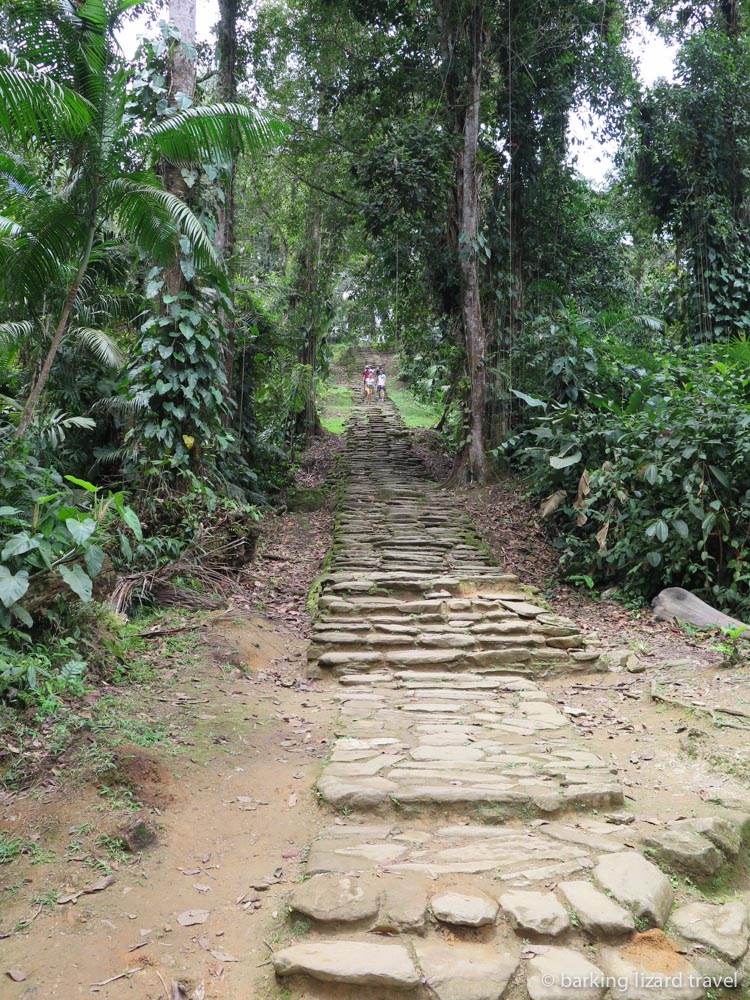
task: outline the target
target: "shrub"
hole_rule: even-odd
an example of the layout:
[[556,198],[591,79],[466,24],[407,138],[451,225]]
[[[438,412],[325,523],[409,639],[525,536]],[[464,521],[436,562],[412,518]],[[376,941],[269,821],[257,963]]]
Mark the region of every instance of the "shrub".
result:
[[561,565],[568,574],[585,574],[600,584],[616,582],[647,598],[667,586],[684,586],[718,605],[750,610],[750,381],[743,367],[718,360],[715,351],[696,351],[690,364],[671,362],[666,368],[629,387],[624,407],[599,399],[597,409],[548,404],[527,397],[528,404],[545,412],[502,449],[507,457],[533,478],[533,491],[543,498],[541,508],[559,533],[554,543],[561,553]]

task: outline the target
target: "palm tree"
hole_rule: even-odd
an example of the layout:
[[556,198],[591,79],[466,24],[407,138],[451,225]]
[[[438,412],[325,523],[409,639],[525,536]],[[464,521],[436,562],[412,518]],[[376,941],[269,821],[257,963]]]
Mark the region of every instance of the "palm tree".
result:
[[[0,138],[8,144],[0,160],[0,190],[8,194],[0,224],[0,294],[10,312],[38,313],[42,302],[55,318],[46,354],[24,406],[16,432],[20,438],[33,418],[94,254],[108,251],[101,234],[104,226],[128,238],[153,263],[165,266],[176,258],[179,236],[189,239],[196,267],[220,273],[221,265],[210,237],[188,206],[165,188],[154,166],[160,158],[178,169],[217,159],[230,160],[243,151],[256,150],[278,142],[285,130],[280,123],[239,104],[218,104],[175,111],[153,123],[133,119],[128,92],[128,71],[119,57],[114,31],[123,14],[144,0],[84,0],[75,6],[66,0],[11,0],[9,21],[14,48],[0,48]],[[52,191],[41,178],[40,163],[63,175]]]

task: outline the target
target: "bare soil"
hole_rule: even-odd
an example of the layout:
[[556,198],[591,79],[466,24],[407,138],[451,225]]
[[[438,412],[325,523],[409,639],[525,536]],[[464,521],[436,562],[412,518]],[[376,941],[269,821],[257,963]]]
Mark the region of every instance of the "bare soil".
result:
[[[301,677],[305,641],[262,620],[238,617],[215,625],[202,639],[197,656],[148,694],[149,707],[169,725],[173,738],[168,748],[119,747],[115,767],[97,781],[7,797],[0,813],[4,832],[32,839],[37,857],[26,855],[0,868],[2,948],[2,971],[15,970],[26,978],[15,984],[6,976],[3,997],[73,998],[99,992],[110,998],[164,998],[174,979],[188,997],[204,983],[206,997],[233,1000],[277,995],[267,956],[283,934],[288,939],[282,898],[301,872],[306,847],[322,822],[312,789],[331,736],[333,717],[330,700]],[[156,830],[157,843],[134,856],[107,848],[134,814],[131,802]],[[96,883],[106,873],[115,878],[107,888],[62,905],[54,900]],[[191,911],[206,922],[182,927],[179,916]],[[95,985],[129,970],[132,974],[100,987]],[[227,654],[235,665],[227,670]]]

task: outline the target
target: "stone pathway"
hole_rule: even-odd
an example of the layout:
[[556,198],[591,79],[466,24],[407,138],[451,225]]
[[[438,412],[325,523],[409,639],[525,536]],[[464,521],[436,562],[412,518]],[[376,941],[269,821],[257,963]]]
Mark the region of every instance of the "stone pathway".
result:
[[337,685],[340,714],[335,744],[318,782],[318,796],[330,819],[309,850],[306,878],[289,895],[291,919],[310,921],[307,936],[272,955],[277,977],[288,979],[294,997],[348,996],[376,1000],[402,995],[439,1000],[601,1000],[686,1000],[741,990],[750,933],[746,903],[707,901],[696,887],[708,878],[729,878],[745,859],[750,814],[727,810],[699,819],[675,816],[656,831],[630,813],[616,772],[577,736],[569,722],[577,706],[553,706],[538,681],[553,672],[598,669],[598,653],[586,650],[575,624],[539,605],[515,577],[497,568],[448,494],[427,480],[393,406],[375,402],[356,406],[347,434],[347,481],[342,489],[329,571],[322,582],[319,618],[309,653],[309,673]]

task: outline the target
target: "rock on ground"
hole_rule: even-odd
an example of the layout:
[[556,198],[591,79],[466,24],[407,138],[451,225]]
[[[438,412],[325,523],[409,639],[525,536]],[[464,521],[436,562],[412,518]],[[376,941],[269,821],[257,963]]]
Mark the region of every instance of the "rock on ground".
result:
[[385,945],[354,941],[335,941],[297,944],[274,953],[272,960],[276,974],[281,977],[299,974],[304,974],[321,981],[364,986],[374,986],[399,990],[413,989],[420,983],[420,976],[408,951],[403,945],[393,944]]

